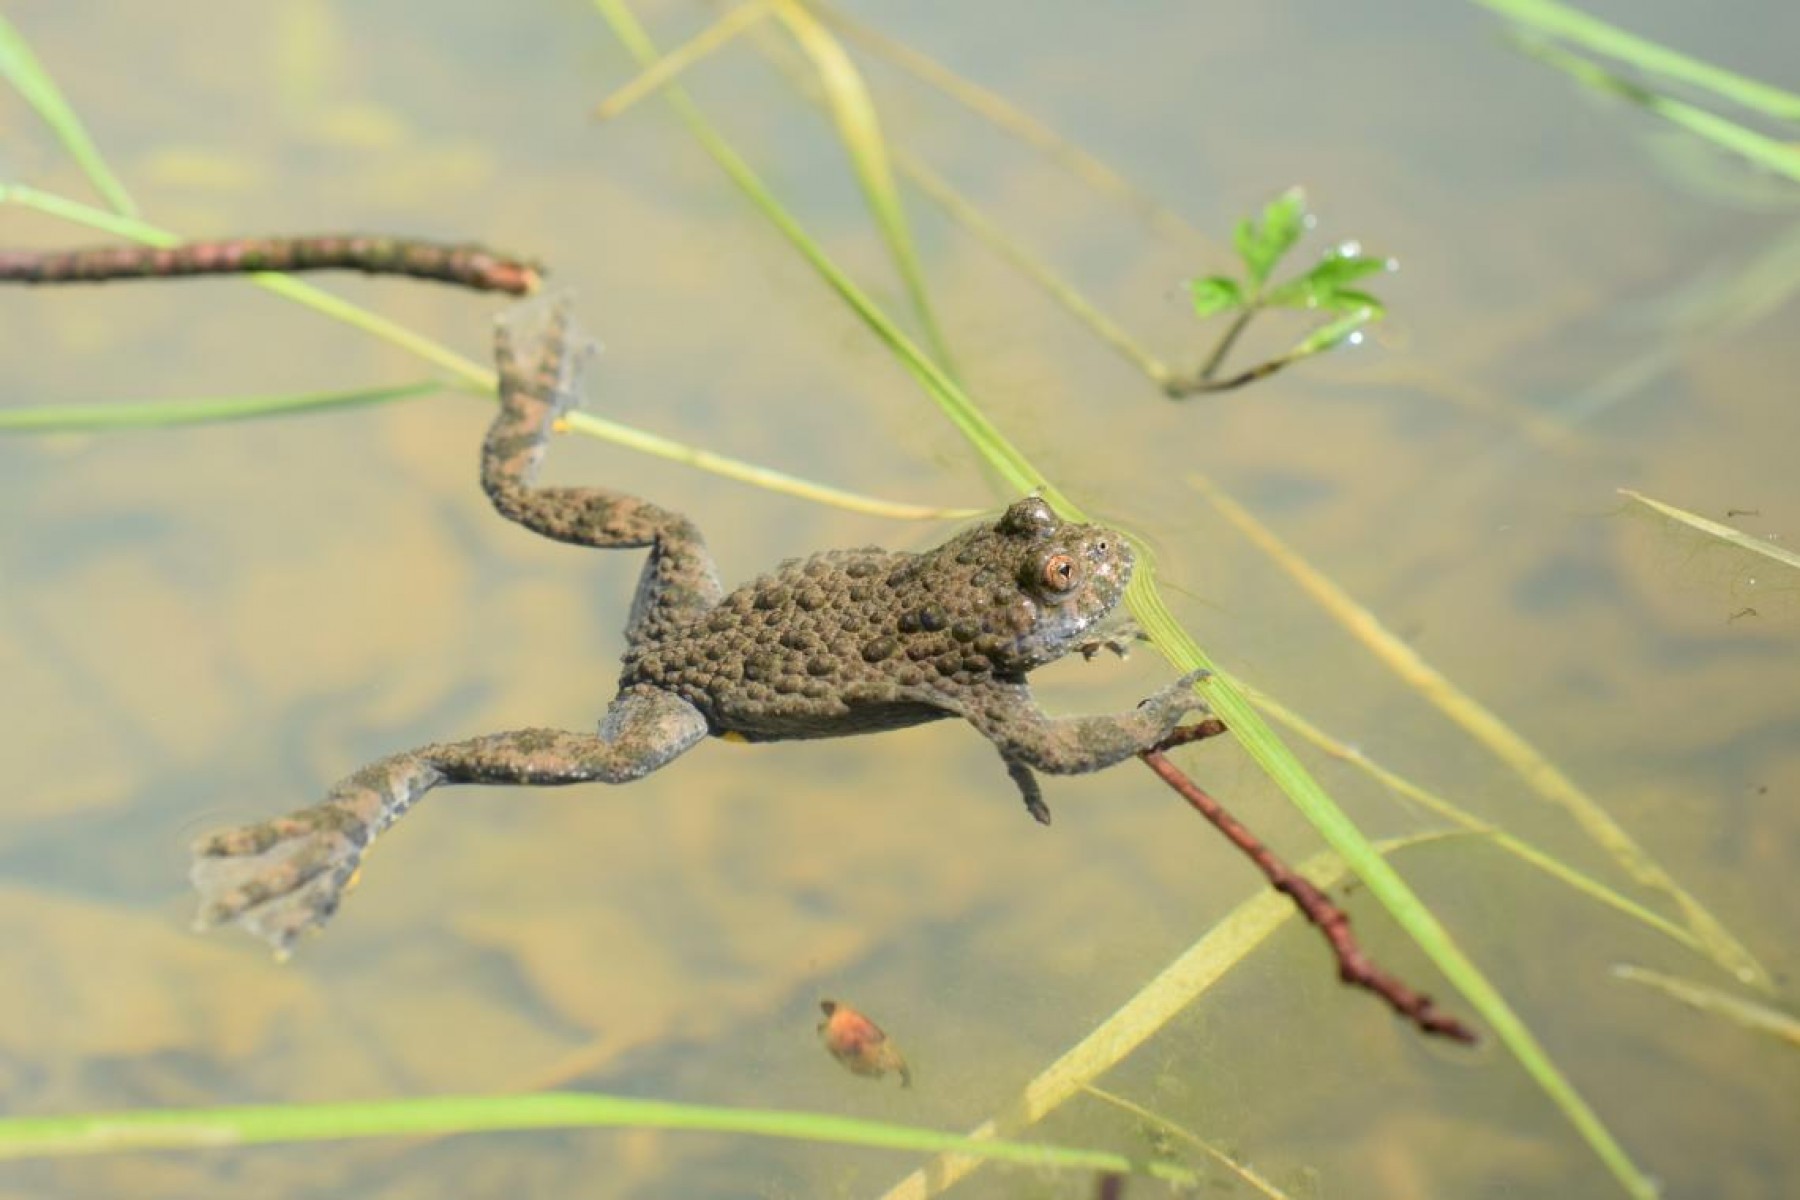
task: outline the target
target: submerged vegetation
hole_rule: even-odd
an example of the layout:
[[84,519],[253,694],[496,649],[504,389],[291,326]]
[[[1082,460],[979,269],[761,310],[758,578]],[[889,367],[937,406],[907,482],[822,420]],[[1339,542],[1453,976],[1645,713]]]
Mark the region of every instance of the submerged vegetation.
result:
[[[883,133],[873,98],[847,46],[860,46],[1040,149],[1153,222],[1181,221],[1094,160],[989,92],[821,3],[748,0],[676,51],[661,55],[626,0],[594,0],[599,13],[644,71],[601,107],[609,118],[658,93],[757,210],[848,307],[1013,493],[1037,490],[1070,520],[1085,515],[1005,434],[971,394],[950,355],[956,332],[937,316],[899,186],[908,181],[1145,375],[1145,397],[1230,392],[1358,338],[1386,309],[1365,285],[1392,265],[1344,242],[1302,273],[1275,278],[1309,224],[1302,192],[1290,188],[1236,228],[1240,274],[1209,273],[1186,285],[1194,313],[1227,326],[1195,372],[1173,370],[1025,244]],[[1480,839],[1757,991],[1771,991],[1770,973],[1752,951],[1564,770],[1215,484],[1194,472],[1192,490],[1271,560],[1383,666],[1587,835],[1606,867],[1644,893],[1637,898],[1515,833],[1475,817],[1325,733],[1272,697],[1220,670],[1202,689],[1241,747],[1286,793],[1328,844],[1297,875],[1315,892],[1354,876],[1413,941],[1631,1196],[1655,1195],[1655,1185],[1514,1008],[1389,862],[1394,855],[1450,837]],[[191,1109],[0,1119],[0,1158],[505,1129],[633,1125],[843,1142],[941,1156],[887,1194],[932,1196],[991,1160],[1082,1172],[1130,1172],[1184,1184],[1194,1172],[1167,1162],[1015,1140],[1063,1104],[1081,1097],[1130,1106],[1094,1083],[1268,941],[1295,913],[1283,897],[1259,892],[1243,902],[1021,1091],[1015,1103],[966,1136],[813,1114],[718,1108],[546,1091],[525,1095],[339,1104]],[[828,109],[910,309],[906,320],[891,314],[825,250],[680,86],[681,76],[744,38],[766,38],[774,24],[786,36],[758,46],[784,59],[797,87]],[[17,32],[0,17],[0,71],[56,131],[107,207],[103,209],[0,180],[0,200],[165,250],[182,239],[143,222],[73,110]],[[169,426],[399,400],[440,386],[418,380],[338,392],[0,410],[0,432]],[[752,484],[867,513],[915,519],[967,515],[969,507],[904,505],[785,474],[578,412],[568,428]],[[1591,51],[1635,62],[1645,74],[1716,89],[1781,121],[1800,120],[1773,89],[1753,90],[1553,5],[1487,4]],[[1269,723],[1285,726],[1445,819],[1439,831],[1379,842],[1357,827]],[[255,282],[410,350],[459,390],[491,395],[494,375],[410,328],[274,272]],[[1732,132],[1689,105],[1539,43],[1534,53],[1775,170],[1799,178],[1791,143]],[[1135,580],[1129,603],[1153,644],[1183,671],[1215,665],[1172,616],[1150,570]],[[1225,365],[1251,320],[1279,308],[1325,317],[1276,357],[1229,371]],[[1791,1018],[1713,989],[1706,999],[1643,971],[1621,976],[1791,1038]],[[1631,500],[1790,570],[1794,555],[1630,490]],[[1231,1169],[1263,1194],[1280,1193],[1235,1161]],[[26,273],[23,259],[0,256],[0,275]],[[292,255],[257,267],[306,266]]]

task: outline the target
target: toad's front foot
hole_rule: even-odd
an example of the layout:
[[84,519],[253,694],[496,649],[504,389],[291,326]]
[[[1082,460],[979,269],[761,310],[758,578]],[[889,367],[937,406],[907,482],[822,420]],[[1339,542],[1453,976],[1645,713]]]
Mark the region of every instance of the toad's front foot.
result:
[[1209,716],[1211,710],[1194,691],[1194,686],[1212,675],[1211,670],[1199,669],[1190,672],[1175,682],[1164,687],[1140,703],[1139,709],[1148,713],[1160,728],[1153,742],[1166,737],[1179,725],[1182,718],[1191,712]]
[[321,926],[332,915],[353,878],[370,837],[366,826],[334,806],[328,804],[256,824],[220,831],[196,841],[190,878],[202,898],[196,924],[200,930],[233,923],[268,942],[279,957],[286,957],[298,935]]

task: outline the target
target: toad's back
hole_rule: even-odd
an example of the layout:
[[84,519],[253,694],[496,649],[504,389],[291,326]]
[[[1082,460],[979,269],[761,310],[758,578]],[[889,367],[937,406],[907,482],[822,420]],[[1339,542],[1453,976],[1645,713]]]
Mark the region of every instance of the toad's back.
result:
[[737,734],[753,740],[837,736],[915,724],[952,714],[955,699],[989,680],[1018,678],[1009,652],[1034,619],[1035,609],[979,537],[966,536],[925,555],[869,549],[830,552],[790,562],[725,596],[715,608],[654,642],[628,652],[622,684],[647,683],[677,693],[705,713],[715,732]]

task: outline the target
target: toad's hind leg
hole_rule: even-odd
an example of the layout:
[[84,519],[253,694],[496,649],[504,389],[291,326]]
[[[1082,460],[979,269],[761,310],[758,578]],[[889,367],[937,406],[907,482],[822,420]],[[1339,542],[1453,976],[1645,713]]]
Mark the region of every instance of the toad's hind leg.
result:
[[371,842],[433,787],[445,784],[562,785],[590,781],[617,783],[636,779],[667,763],[707,735],[707,721],[697,709],[673,694],[642,686],[624,690],[609,708],[597,735],[534,728],[424,747],[375,762],[338,783],[321,804],[261,823],[215,832],[196,842],[191,878],[202,900],[197,924],[204,928],[233,922],[265,940],[283,957],[298,934],[322,925],[336,909]]
[[651,554],[642,574],[625,633],[631,646],[652,640],[715,605],[721,594],[714,563],[696,527],[686,518],[622,493],[591,487],[541,487],[531,486],[555,421],[576,399],[576,374],[592,356],[593,344],[571,326],[566,300],[552,309],[548,326],[528,362],[521,359],[514,327],[503,317],[494,337],[502,409],[487,433],[482,456],[482,484],[497,510],[509,519],[552,539],[602,548],[648,547]]

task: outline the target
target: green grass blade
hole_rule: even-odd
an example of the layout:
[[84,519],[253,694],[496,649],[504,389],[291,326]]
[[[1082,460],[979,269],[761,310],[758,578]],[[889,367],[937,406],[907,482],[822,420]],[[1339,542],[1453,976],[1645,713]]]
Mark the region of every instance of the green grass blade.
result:
[[99,432],[221,422],[376,404],[429,394],[443,387],[434,380],[396,386],[276,395],[88,405],[59,405],[0,408],[0,433]]
[[626,84],[613,92],[595,108],[593,115],[598,120],[614,120],[637,103],[661,89],[691,67],[720,50],[744,31],[767,17],[770,12],[770,0],[750,0],[730,9],[700,33],[661,57]]
[[[848,306],[860,317],[934,398],[961,397],[961,401],[939,402],[955,425],[1015,492],[1042,490],[1055,502],[1058,498],[1049,484],[1013,445],[964,397],[959,386],[898,327],[825,253],[776,199],[750,167],[704,119],[684,90],[671,86],[663,95],[701,144],[756,207],[782,233]],[[647,66],[660,56],[624,0],[592,0],[632,56]]]
[[[1496,989],[1458,947],[1438,921],[1255,712],[1245,697],[1227,682],[1215,678],[1202,687],[1247,750],[1361,878],[1370,891],[1480,1013],[1631,1195],[1651,1198],[1656,1190],[1557,1068]],[[947,375],[922,353],[812,239],[680,89],[670,87],[663,95],[696,138],[764,215],[892,351],[1000,477],[1019,491],[1037,490],[1067,518],[1083,519],[1079,509],[1053,487]],[[1132,613],[1161,650],[1185,669],[1210,665],[1193,639],[1174,620],[1154,587],[1152,566],[1146,559],[1127,594]],[[625,0],[594,0],[594,5],[632,55],[647,66],[659,54]]]
[[1619,964],[1612,969],[1614,977],[1653,989],[1693,1008],[1720,1017],[1740,1026],[1775,1038],[1800,1049],[1800,1019],[1788,1013],[1723,991],[1712,986],[1628,964]]
[[1022,110],[1005,97],[963,77],[918,50],[860,22],[823,0],[807,0],[808,8],[851,41],[922,82],[1007,134],[1040,152],[1100,194],[1114,198],[1142,216],[1149,226],[1194,248],[1201,257],[1218,257],[1222,249],[1183,217],[1104,162],[1041,121]]
[[1160,1114],[1123,1096],[1090,1084],[1082,1088],[1085,1094],[1130,1114],[1145,1123],[1190,1146],[1219,1165],[1221,1169],[1234,1176],[1252,1190],[1271,1200],[1291,1200],[1288,1195],[1246,1163],[1241,1163],[1222,1150]]
[[1800,555],[1744,533],[1731,527],[1657,500],[1630,489],[1620,488],[1619,493],[1666,517],[1740,549],[1772,560],[1793,569],[1800,570]]
[[1712,91],[1744,107],[1776,119],[1800,122],[1800,95],[1731,72],[1630,33],[1553,0],[1475,0],[1479,4],[1543,34],[1561,38],[1595,52],[1630,63],[1639,69]]
[[[899,519],[949,519],[971,515],[974,510],[905,504],[851,492],[694,447],[585,412],[573,412],[564,419],[569,429],[764,489],[867,514]],[[493,372],[431,339],[302,280],[280,273],[260,273],[249,276],[257,285],[406,350],[452,374],[465,389],[493,398],[498,383]],[[15,203],[127,239],[161,247],[180,243],[181,237],[133,218],[120,216],[22,185],[0,185],[0,204]]]
[[586,1093],[552,1092],[515,1096],[453,1096],[365,1102],[154,1110],[59,1117],[0,1117],[0,1160],[166,1149],[198,1149],[366,1138],[574,1128],[625,1128],[718,1133],[851,1145],[918,1153],[957,1151],[999,1161],[1049,1169],[1142,1174],[1176,1182],[1193,1182],[1193,1174],[1168,1164],[1138,1163],[1115,1153],[1017,1142],[975,1142],[960,1136],[931,1130],[818,1113],[696,1105]]
[[1758,132],[1692,104],[1665,95],[1639,83],[1625,79],[1586,59],[1547,42],[1520,43],[1522,51],[1564,72],[1585,85],[1634,104],[1721,147],[1745,157],[1760,166],[1800,182],[1800,148]]
[[[984,245],[1016,269],[1160,388],[1174,377],[1174,372],[1053,268],[1021,240],[1012,235],[999,220],[988,215],[915,154],[898,144],[890,144],[887,151],[898,174]],[[763,53],[804,99],[821,106],[826,103],[810,73],[767,37],[754,37]]]
[[138,212],[135,203],[100,154],[82,123],[16,29],[0,13],[0,73],[37,111],[109,206],[121,214],[133,217]]
[[962,520],[982,513],[983,509],[910,504],[873,497],[796,477],[788,473],[718,454],[582,411],[566,413],[562,419],[567,428],[633,450],[669,460],[765,490],[868,515],[904,520]]
[[894,180],[885,139],[863,78],[836,38],[795,0],[775,0],[774,15],[784,24],[813,65],[830,112],[880,234],[887,246],[938,365],[953,371],[953,357],[933,309],[904,208]]

